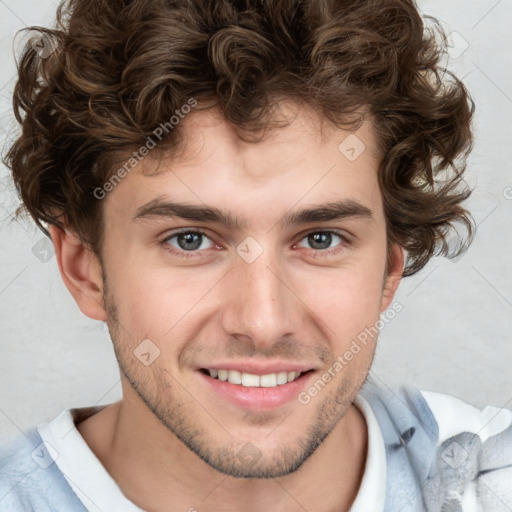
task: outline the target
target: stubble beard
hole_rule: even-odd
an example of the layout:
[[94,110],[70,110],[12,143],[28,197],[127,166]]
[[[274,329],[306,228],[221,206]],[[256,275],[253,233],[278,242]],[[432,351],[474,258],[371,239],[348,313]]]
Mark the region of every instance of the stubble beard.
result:
[[[329,435],[348,410],[365,379],[356,386],[346,379],[342,380],[333,394],[328,394],[315,405],[314,421],[292,442],[288,439],[284,442],[277,444],[272,454],[252,443],[249,439],[238,439],[231,433],[231,440],[216,447],[215,436],[209,434],[208,425],[200,425],[194,419],[194,408],[202,407],[185,391],[181,391],[179,383],[172,385],[169,381],[177,382],[174,378],[166,379],[164,373],[168,371],[161,368],[156,362],[146,368],[135,356],[133,350],[137,344],[132,342],[130,333],[124,329],[119,321],[118,309],[114,298],[110,295],[104,275],[104,300],[107,313],[107,324],[122,377],[127,381],[140,399],[167,430],[208,465],[221,473],[237,478],[254,479],[267,479],[285,476],[298,470]],[[299,418],[301,409],[295,411],[286,418],[285,422],[294,421],[294,417]],[[218,418],[210,419],[214,430],[218,430]],[[258,417],[252,416],[253,424],[258,423]],[[263,416],[260,422],[264,422]]]

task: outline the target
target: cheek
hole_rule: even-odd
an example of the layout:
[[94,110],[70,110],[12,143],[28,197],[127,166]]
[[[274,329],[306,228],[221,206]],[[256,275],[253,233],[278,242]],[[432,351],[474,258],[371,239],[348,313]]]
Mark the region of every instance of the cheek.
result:
[[380,316],[380,307],[382,288],[383,271],[369,267],[358,269],[352,268],[326,274],[324,276],[317,274],[314,280],[316,286],[309,288],[307,293],[308,299],[304,302],[315,305],[311,308],[321,319],[328,328],[328,336],[332,337],[335,341],[337,351],[345,351],[344,347],[368,328],[376,323]]
[[148,338],[161,341],[170,337],[175,341],[176,333],[180,331],[194,321],[201,308],[202,301],[207,300],[208,294],[218,280],[218,276],[212,275],[210,280],[205,272],[201,276],[189,269],[171,269],[166,267],[145,265],[141,262],[125,262],[124,266],[117,269],[112,279],[115,285],[114,296],[118,310],[120,322],[138,339]]

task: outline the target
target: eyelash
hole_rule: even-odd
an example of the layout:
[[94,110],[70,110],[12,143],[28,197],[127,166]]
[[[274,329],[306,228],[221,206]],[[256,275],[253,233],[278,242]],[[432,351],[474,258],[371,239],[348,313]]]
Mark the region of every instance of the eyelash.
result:
[[[203,258],[202,251],[191,251],[177,250],[168,244],[169,240],[181,234],[199,234],[209,239],[211,238],[205,232],[200,229],[186,229],[172,233],[166,237],[159,243],[165,250],[173,255],[187,259],[188,258]],[[300,239],[298,243],[311,234],[325,233],[334,234],[341,239],[341,243],[333,249],[309,249],[313,252],[312,256],[315,258],[317,257],[330,256],[336,254],[345,248],[350,245],[350,241],[343,233],[336,230],[313,230],[308,232]]]

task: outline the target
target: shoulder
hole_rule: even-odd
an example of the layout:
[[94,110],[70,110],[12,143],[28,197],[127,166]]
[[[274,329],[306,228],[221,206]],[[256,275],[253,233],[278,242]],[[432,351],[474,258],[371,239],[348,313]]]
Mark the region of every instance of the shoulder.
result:
[[24,503],[24,496],[28,493],[33,481],[33,475],[37,470],[38,466],[32,455],[37,447],[37,434],[34,429],[27,435],[16,438],[11,444],[0,447],[0,511],[14,510],[12,511],[23,510]]
[[[436,472],[433,476],[430,497],[431,503],[444,505],[451,501],[459,500],[463,511],[472,510],[476,503],[487,512],[512,509],[512,490],[510,484],[512,480],[512,413],[511,409],[489,406],[479,409],[453,396],[427,391],[421,391],[436,418],[439,428],[439,435],[436,465]],[[460,489],[455,497],[456,486]]]
[[[480,409],[452,395],[422,390],[408,386],[393,389],[379,387],[370,382],[365,388],[363,396],[367,399],[375,413],[383,433],[386,449],[388,473],[391,479],[388,483],[388,492],[391,505],[385,510],[395,510],[404,500],[404,510],[415,510],[423,504],[429,512],[444,510],[483,510],[490,512],[501,510],[504,504],[512,510],[512,490],[510,486],[512,479],[512,410],[491,406]],[[398,480],[415,490],[406,501],[396,489],[400,486]],[[395,503],[394,499],[403,500]]]
[[[52,447],[43,442],[36,428],[15,439],[11,444],[0,446],[0,512],[13,512],[35,510],[39,512],[85,510],[78,503],[74,494],[54,461],[57,455]],[[74,506],[78,504],[78,509]]]

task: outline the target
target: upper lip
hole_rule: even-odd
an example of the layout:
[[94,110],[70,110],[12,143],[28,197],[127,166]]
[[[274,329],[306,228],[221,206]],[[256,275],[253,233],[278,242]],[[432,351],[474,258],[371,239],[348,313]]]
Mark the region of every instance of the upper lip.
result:
[[206,366],[199,367],[199,369],[203,369],[210,370],[215,369],[232,370],[255,375],[263,375],[282,372],[290,372],[294,371],[303,373],[314,369],[313,365],[293,362],[275,361],[263,361],[259,362],[254,360],[242,360],[238,361],[230,361],[214,363],[210,363]]

